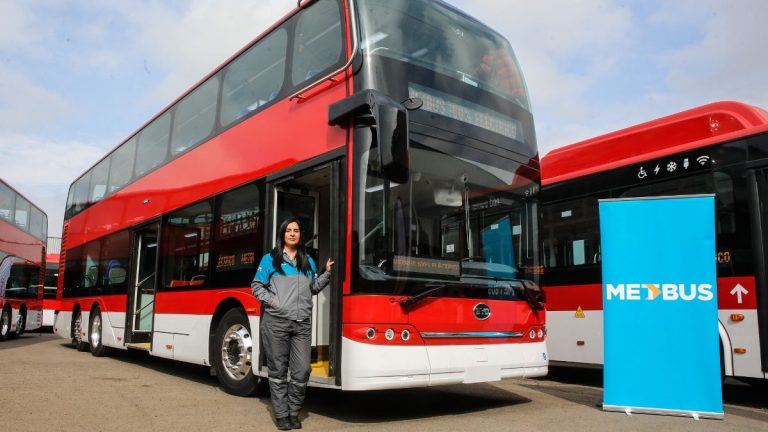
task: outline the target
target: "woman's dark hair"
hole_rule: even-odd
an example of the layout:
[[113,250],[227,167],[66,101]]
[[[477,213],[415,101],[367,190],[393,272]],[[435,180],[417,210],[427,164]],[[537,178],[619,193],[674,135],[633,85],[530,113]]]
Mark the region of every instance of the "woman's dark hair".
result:
[[[285,235],[288,225],[295,222],[298,225],[301,233],[301,224],[297,218],[289,218],[282,222],[278,230],[276,242],[275,246],[270,253],[272,257],[273,267],[276,271],[284,275],[285,274],[282,268],[283,261],[283,252],[285,244]],[[296,258],[297,270],[302,273],[310,273],[312,269],[309,263],[309,257],[302,242],[304,236],[301,236],[297,248]]]

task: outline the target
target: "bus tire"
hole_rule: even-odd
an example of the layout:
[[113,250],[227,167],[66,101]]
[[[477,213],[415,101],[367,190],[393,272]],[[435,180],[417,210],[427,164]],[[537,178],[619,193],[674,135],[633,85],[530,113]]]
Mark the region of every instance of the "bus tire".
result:
[[24,333],[26,322],[26,312],[20,310],[18,315],[16,333],[15,331],[14,337],[19,337]]
[[221,386],[225,392],[238,396],[248,396],[256,394],[265,387],[265,380],[253,374],[252,364],[258,360],[253,358],[254,342],[246,316],[241,309],[231,309],[224,314],[217,326],[214,340],[213,357],[215,371]]
[[5,341],[8,337],[10,332],[11,324],[11,315],[10,310],[7,306],[0,311],[0,341]]
[[96,357],[103,357],[109,355],[109,348],[103,345],[103,331],[102,316],[98,307],[94,309],[94,310],[91,316],[88,335],[89,337],[89,346],[91,354]]
[[85,352],[89,350],[89,343],[82,340],[82,316],[81,312],[78,312],[73,321],[72,338],[72,345],[78,350],[76,351]]

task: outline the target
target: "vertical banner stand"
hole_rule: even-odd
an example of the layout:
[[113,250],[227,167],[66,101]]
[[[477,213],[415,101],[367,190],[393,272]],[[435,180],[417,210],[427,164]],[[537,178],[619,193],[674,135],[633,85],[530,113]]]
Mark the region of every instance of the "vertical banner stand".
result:
[[605,358],[603,410],[630,413],[643,413],[723,419],[720,355],[717,309],[717,285],[715,261],[715,222],[714,195],[607,200],[599,201],[602,253]]

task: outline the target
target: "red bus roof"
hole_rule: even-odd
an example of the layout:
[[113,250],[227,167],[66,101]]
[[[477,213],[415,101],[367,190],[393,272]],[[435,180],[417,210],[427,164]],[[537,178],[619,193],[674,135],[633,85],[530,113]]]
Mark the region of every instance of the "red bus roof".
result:
[[556,149],[550,152],[541,159],[542,184],[547,185],[652,159],[763,132],[768,131],[768,111],[738,102],[725,101],[708,104]]
[[60,255],[59,253],[48,253],[46,256],[46,263],[54,263],[58,264],[59,263]]

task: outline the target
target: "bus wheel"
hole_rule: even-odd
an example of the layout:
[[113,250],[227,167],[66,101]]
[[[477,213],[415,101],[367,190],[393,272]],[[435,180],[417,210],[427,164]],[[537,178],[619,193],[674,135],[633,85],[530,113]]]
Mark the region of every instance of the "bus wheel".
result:
[[8,338],[10,331],[11,323],[11,319],[10,312],[8,308],[4,308],[0,313],[0,341],[4,341]]
[[109,354],[109,349],[103,345],[102,330],[102,322],[100,309],[96,308],[94,311],[91,319],[89,333],[90,351],[93,356],[102,357]]
[[230,309],[222,318],[217,327],[214,344],[214,365],[218,379],[223,389],[228,393],[239,396],[248,396],[256,393],[265,386],[259,377],[254,376],[252,367],[254,343],[247,319],[242,311],[238,309]]
[[24,333],[26,318],[26,316],[24,312],[20,311],[18,315],[15,337],[19,337],[20,336]]
[[89,344],[82,340],[82,315],[79,311],[73,323],[73,330],[72,343],[77,350],[81,352],[89,351]]

